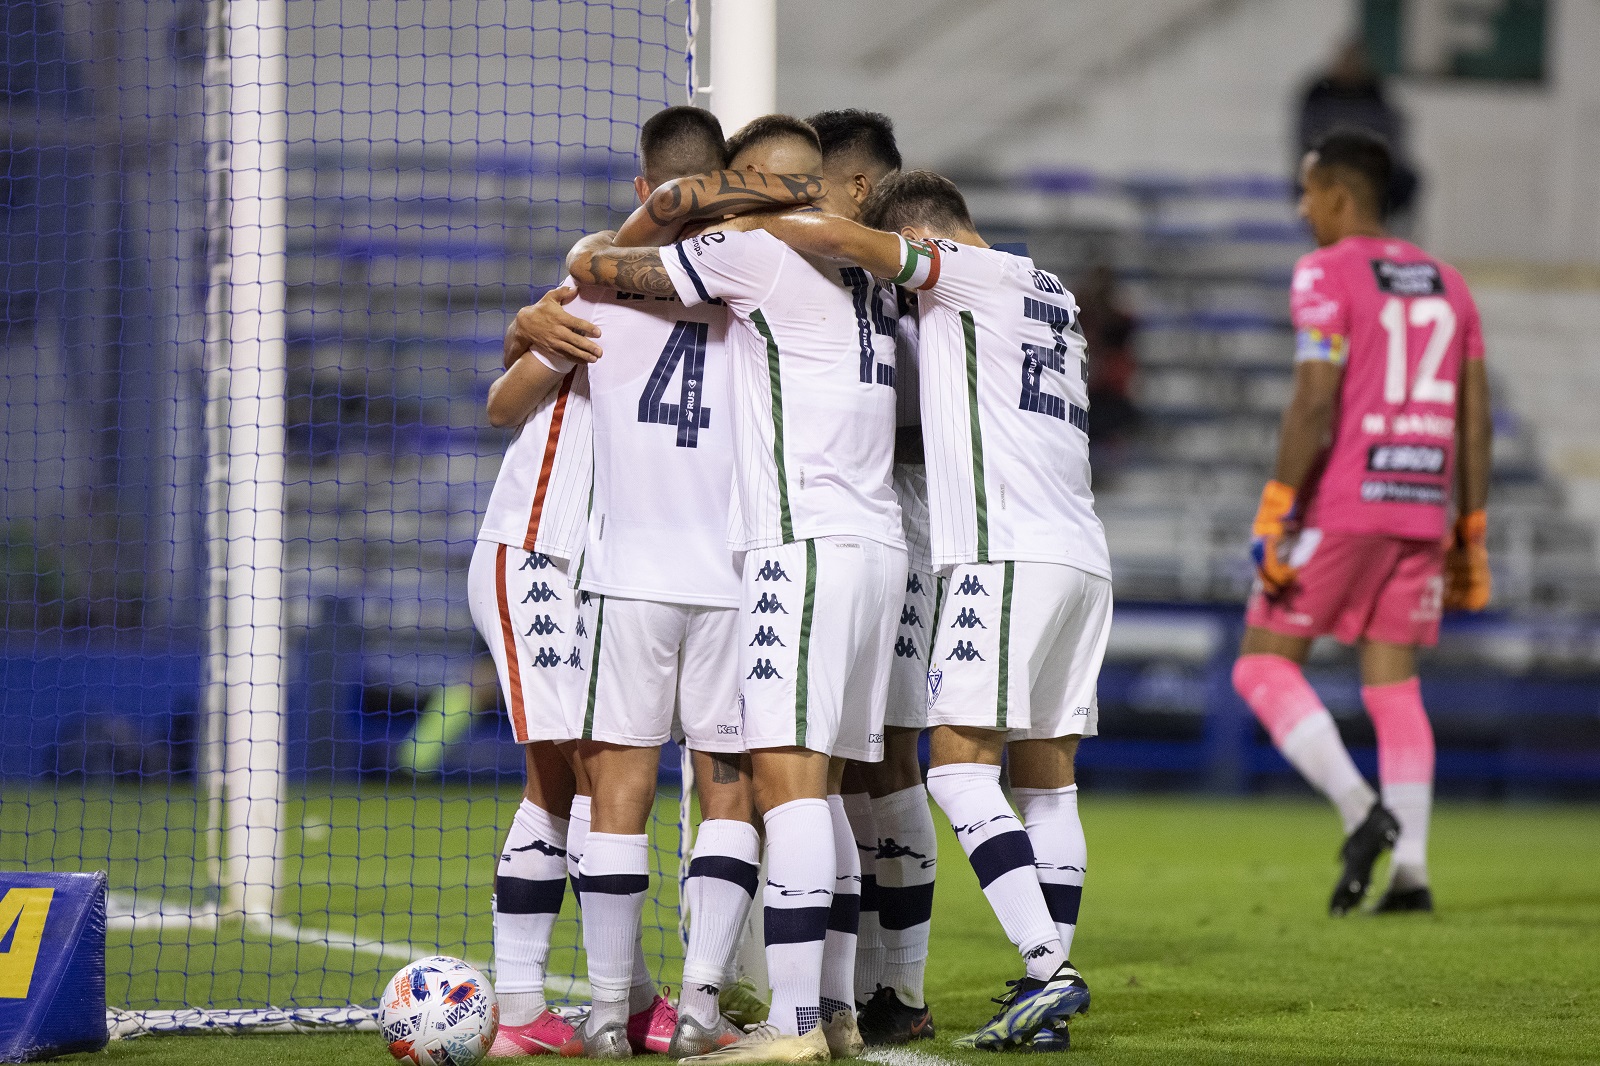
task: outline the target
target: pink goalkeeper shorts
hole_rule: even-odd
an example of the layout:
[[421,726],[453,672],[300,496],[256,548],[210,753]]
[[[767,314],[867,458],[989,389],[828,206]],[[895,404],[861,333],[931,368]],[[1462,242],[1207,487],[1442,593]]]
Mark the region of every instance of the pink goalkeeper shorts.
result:
[[1296,583],[1277,597],[1267,597],[1258,581],[1248,601],[1246,624],[1286,636],[1313,637],[1330,634],[1345,645],[1362,641],[1432,647],[1437,641],[1442,604],[1444,547],[1440,542],[1309,529],[1302,532],[1291,558],[1300,568]]

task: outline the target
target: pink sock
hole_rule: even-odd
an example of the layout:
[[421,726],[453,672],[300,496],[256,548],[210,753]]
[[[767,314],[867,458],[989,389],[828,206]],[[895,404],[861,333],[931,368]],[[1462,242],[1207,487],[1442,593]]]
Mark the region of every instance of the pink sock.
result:
[[1378,749],[1379,780],[1383,785],[1412,784],[1432,784],[1435,758],[1434,737],[1421,700],[1419,679],[1414,677],[1405,681],[1381,686],[1363,686],[1362,693],[1364,703],[1374,725]]
[[1325,710],[1319,698],[1306,680],[1299,666],[1285,657],[1269,654],[1243,654],[1236,662],[1232,677],[1235,690],[1251,708],[1275,743],[1281,747],[1284,738],[1305,719]]

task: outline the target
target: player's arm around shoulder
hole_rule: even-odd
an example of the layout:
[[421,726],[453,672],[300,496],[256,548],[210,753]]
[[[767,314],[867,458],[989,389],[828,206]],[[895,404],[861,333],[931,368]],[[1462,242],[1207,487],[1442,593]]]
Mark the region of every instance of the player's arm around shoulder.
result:
[[560,370],[551,366],[536,354],[528,354],[519,359],[490,386],[487,404],[487,417],[491,426],[502,428],[519,425],[529,417],[540,404],[572,370]]
[[581,285],[591,285],[640,295],[670,297],[676,295],[676,288],[662,264],[661,252],[656,248],[626,248],[617,246],[615,233],[607,231],[587,236],[576,243],[568,254],[566,265],[569,273]]
[[685,224],[756,212],[777,210],[815,202],[826,193],[824,179],[812,174],[780,174],[724,170],[667,181],[656,188],[632,214],[617,233],[617,245],[625,247],[661,246],[676,240]]
[[927,244],[908,242],[903,236],[871,228],[849,219],[815,210],[802,210],[783,213],[747,216],[732,223],[735,228],[762,228],[798,252],[823,258],[848,260],[878,277],[900,282],[900,275],[906,272],[909,260],[914,272],[918,258],[930,255]]

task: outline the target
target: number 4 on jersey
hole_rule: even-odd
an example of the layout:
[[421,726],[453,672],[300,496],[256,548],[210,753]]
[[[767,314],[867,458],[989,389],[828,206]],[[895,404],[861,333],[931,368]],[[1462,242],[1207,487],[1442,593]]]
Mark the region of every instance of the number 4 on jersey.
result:
[[[709,428],[711,411],[703,406],[704,388],[704,367],[709,327],[706,323],[678,322],[658,358],[639,400],[638,422],[677,426],[676,447],[696,448],[700,429]],[[679,403],[663,402],[670,382],[681,361],[683,367]]]

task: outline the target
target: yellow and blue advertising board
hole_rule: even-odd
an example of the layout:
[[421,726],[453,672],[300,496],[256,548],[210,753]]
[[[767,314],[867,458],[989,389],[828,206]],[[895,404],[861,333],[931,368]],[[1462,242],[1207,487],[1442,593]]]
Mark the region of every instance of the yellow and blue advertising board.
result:
[[0,1063],[29,1061],[66,1053],[97,1050],[107,1043],[105,983],[106,879],[105,873],[21,873],[0,871]]

